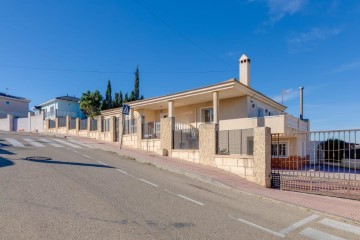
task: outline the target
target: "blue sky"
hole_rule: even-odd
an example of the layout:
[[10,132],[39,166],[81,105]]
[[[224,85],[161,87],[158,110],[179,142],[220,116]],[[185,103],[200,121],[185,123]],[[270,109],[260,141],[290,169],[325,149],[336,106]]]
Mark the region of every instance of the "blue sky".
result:
[[131,91],[133,84],[135,67],[140,66],[141,94],[151,97],[213,84],[238,76],[238,59],[244,52],[252,59],[251,66],[252,88],[280,101],[281,90],[288,90],[284,101],[289,113],[299,116],[298,86],[305,86],[305,117],[311,118],[311,130],[360,128],[360,106],[359,102],[360,78],[360,2],[356,0],[250,0],[204,1],[126,0],[118,1],[70,0],[54,1],[50,0],[32,1],[0,0],[0,91],[29,98],[32,106],[61,95],[81,96],[82,91],[99,89],[104,95],[107,81],[111,80],[113,91]]

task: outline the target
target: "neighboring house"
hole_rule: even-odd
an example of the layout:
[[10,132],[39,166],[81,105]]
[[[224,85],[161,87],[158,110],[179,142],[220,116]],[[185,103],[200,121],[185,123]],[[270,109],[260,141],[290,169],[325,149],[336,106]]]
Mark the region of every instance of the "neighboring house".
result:
[[37,114],[43,112],[44,114],[45,119],[52,119],[64,117],[69,116],[72,118],[85,118],[85,116],[80,109],[80,99],[75,97],[67,96],[61,96],[36,106],[34,108]]
[[15,117],[26,117],[28,116],[30,100],[26,99],[26,98],[14,96],[3,93],[0,92],[0,118],[6,118],[8,114],[12,115]]

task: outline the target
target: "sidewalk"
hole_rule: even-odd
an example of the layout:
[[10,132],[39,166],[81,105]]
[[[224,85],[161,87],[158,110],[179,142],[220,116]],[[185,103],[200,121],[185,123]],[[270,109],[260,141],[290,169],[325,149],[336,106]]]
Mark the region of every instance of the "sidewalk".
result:
[[360,201],[347,199],[310,194],[288,191],[283,191],[275,189],[264,188],[248,181],[236,175],[217,168],[194,163],[183,160],[167,157],[157,155],[156,153],[122,147],[121,151],[117,143],[104,142],[93,139],[71,136],[68,137],[74,139],[80,142],[85,143],[91,146],[105,150],[115,152],[122,155],[134,158],[139,162],[150,163],[156,166],[167,170],[214,183],[221,184],[235,189],[245,193],[254,195],[291,204],[310,209],[327,214],[333,215],[358,222],[360,222]]

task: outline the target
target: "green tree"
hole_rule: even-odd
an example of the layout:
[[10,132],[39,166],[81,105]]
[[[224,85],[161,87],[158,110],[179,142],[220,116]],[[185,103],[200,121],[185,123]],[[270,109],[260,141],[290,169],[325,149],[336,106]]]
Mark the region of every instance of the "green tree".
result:
[[129,101],[135,101],[135,96],[134,91],[131,91],[129,99]]
[[112,107],[112,102],[113,104],[112,98],[112,94],[111,83],[109,79],[108,81],[107,88],[104,101],[103,100],[102,109],[103,110],[111,109]]
[[140,82],[139,75],[139,67],[137,66],[135,73],[135,81],[134,85],[133,98],[132,100],[136,100],[135,101],[140,99],[140,93],[139,86]]
[[101,94],[97,89],[96,91],[92,92],[88,91],[82,94],[81,100],[80,103],[80,108],[83,113],[87,116],[92,117],[96,116],[100,114],[100,110],[101,104],[103,98]]
[[128,93],[126,93],[124,97],[124,103],[130,102],[129,101]]
[[119,93],[115,93],[115,95],[114,99],[113,104],[112,103],[113,108],[117,108],[120,107],[119,100]]
[[122,91],[120,91],[119,96],[119,107],[122,107],[123,105],[123,96]]

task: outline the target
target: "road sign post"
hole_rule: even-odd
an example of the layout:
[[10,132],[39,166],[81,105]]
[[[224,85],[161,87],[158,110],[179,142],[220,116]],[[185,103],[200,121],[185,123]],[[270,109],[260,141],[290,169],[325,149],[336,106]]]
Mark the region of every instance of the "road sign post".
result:
[[121,137],[120,150],[122,147],[123,141],[124,129],[125,119],[125,115],[129,115],[130,113],[130,107],[131,106],[127,105],[124,104],[122,108],[122,126]]

